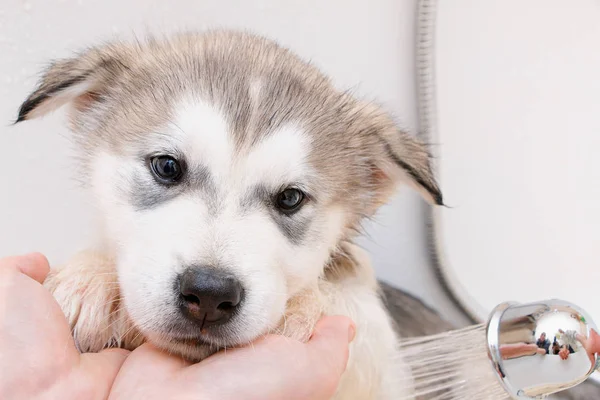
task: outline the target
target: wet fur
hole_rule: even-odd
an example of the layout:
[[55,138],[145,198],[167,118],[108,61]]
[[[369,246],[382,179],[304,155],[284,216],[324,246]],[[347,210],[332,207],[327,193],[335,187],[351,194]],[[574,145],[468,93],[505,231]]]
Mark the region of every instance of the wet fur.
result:
[[[404,182],[420,192],[428,201],[442,205],[442,196],[432,175],[427,148],[397,127],[386,111],[337,90],[318,70],[270,40],[244,33],[217,31],[130,43],[114,43],[92,48],[70,59],[55,61],[46,71],[37,88],[21,106],[17,122],[40,116],[69,104],[70,126],[79,149],[81,175],[96,195],[106,219],[106,247],[98,252],[86,252],[52,273],[46,283],[65,311],[80,350],[94,351],[113,346],[134,348],[145,340],[197,361],[224,347],[244,343],[271,331],[305,341],[321,315],[348,314],[357,324],[357,336],[352,345],[349,363],[336,399],[395,399],[411,390],[397,385],[398,377],[409,373],[397,355],[397,336],[381,298],[378,284],[366,254],[352,243],[363,219],[372,216]],[[230,327],[209,336],[209,343],[171,340],[169,327],[178,322],[167,293],[161,290],[182,267],[198,262],[228,269],[242,278],[251,297],[246,308]],[[268,208],[261,194],[272,190],[258,182],[255,190],[239,189],[237,179],[223,193],[216,187],[231,178],[223,173],[240,160],[247,162],[258,151],[251,164],[262,168],[265,158],[284,163],[281,152],[291,157],[289,176],[297,174],[313,198],[305,211],[293,219],[282,218]],[[190,173],[184,184],[167,190],[154,184],[143,166],[145,156],[156,147],[185,143],[189,143]],[[155,249],[160,242],[148,245],[145,229],[164,229],[175,238],[164,241],[170,253]],[[222,133],[200,143],[190,132],[199,127],[208,135]],[[276,179],[279,170],[255,173],[266,180]],[[199,154],[223,170],[208,170]],[[264,235],[276,250],[251,237]],[[231,151],[231,158],[220,158],[223,147]],[[240,229],[250,237],[231,239]],[[148,264],[153,277],[144,276],[144,263]],[[144,286],[149,299],[136,297]],[[235,255],[252,254],[256,262]],[[232,211],[222,210],[231,199]],[[177,263],[169,254],[179,252]],[[235,177],[250,179],[241,171]]]

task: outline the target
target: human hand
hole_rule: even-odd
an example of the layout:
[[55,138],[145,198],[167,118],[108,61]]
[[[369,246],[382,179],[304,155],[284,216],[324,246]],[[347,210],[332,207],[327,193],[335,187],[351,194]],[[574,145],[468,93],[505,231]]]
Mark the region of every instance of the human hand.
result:
[[566,347],[562,347],[560,351],[559,350],[559,355],[562,360],[567,360],[569,356],[570,353],[568,348]]
[[262,399],[328,399],[334,394],[348,358],[348,343],[354,335],[354,327],[349,319],[342,317],[328,317],[319,322],[310,341],[306,344],[279,336],[269,336],[248,347],[217,354],[198,364],[192,365],[172,356],[167,355],[149,345],[145,345],[133,352],[119,373],[128,352],[116,349],[94,354],[79,354],[75,347],[68,324],[60,308],[50,293],[41,285],[49,270],[48,261],[40,253],[26,256],[0,259],[0,398],[4,400],[29,398],[34,399],[105,399],[110,394],[112,399],[127,398],[180,398],[225,399],[229,398]]
[[519,343],[503,345],[500,348],[500,353],[503,359],[505,360],[538,354],[545,354],[545,349],[539,349],[536,344],[528,344],[523,342]]
[[19,399],[105,399],[108,395],[115,377],[127,354],[125,350],[107,350],[97,354],[81,354],[76,350],[69,327],[62,311],[50,293],[41,285],[49,271],[48,260],[38,253],[25,256],[0,259],[0,398],[4,400]]
[[590,331],[589,338],[581,334],[576,334],[576,339],[581,342],[589,357],[591,362],[594,364],[596,363],[596,356],[600,351],[600,336],[593,328]]
[[280,336],[268,336],[247,347],[229,350],[214,355],[197,364],[191,365],[176,357],[168,355],[147,344],[133,351],[121,369],[111,392],[110,399],[164,399],[169,398],[186,399],[219,400],[236,399],[259,400],[302,399],[321,400],[330,399],[334,394],[348,359],[348,344],[354,337],[355,327],[347,317],[325,317],[318,323],[312,336],[307,344]]
[[600,353],[600,335],[593,329],[591,329],[591,330],[588,341],[587,342],[588,348],[587,350],[591,353],[595,354]]

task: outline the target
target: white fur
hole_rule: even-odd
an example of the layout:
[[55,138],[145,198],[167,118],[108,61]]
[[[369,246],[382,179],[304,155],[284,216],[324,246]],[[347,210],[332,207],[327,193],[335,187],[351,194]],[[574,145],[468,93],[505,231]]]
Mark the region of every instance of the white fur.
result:
[[356,246],[349,246],[352,256],[364,267],[362,275],[349,278],[336,284],[322,283],[321,291],[328,300],[325,305],[324,313],[330,315],[345,315],[359,322],[355,338],[350,347],[350,354],[347,368],[338,389],[334,400],[363,399],[395,400],[409,397],[413,391],[412,387],[406,385],[409,381],[410,369],[403,363],[398,351],[398,339],[393,329],[390,318],[376,290],[376,279],[366,252]]
[[[145,168],[134,157],[128,159],[104,152],[97,155],[92,166],[94,188],[102,210],[108,221],[108,234],[117,245],[118,275],[125,304],[134,322],[147,335],[162,334],[177,311],[172,287],[177,275],[191,265],[208,265],[226,268],[240,278],[246,291],[241,320],[235,328],[240,341],[249,341],[277,326],[284,312],[287,299],[311,282],[316,282],[329,255],[339,238],[344,220],[342,210],[332,209],[326,215],[326,220],[319,220],[320,234],[306,245],[295,246],[288,241],[265,212],[258,209],[250,213],[240,208],[241,201],[258,183],[276,190],[289,183],[306,182],[312,173],[306,162],[311,143],[299,128],[288,126],[271,135],[247,153],[235,153],[226,123],[216,110],[200,101],[182,106],[171,132],[160,138],[175,137],[167,147],[183,146],[182,150],[192,162],[205,165],[216,180],[220,206],[218,215],[211,214],[202,195],[192,192],[186,193],[151,210],[138,211],[122,195],[136,171]],[[300,212],[312,212],[309,206]],[[162,141],[157,147],[166,147]]]
[[308,164],[306,158],[310,151],[310,141],[308,136],[302,133],[301,129],[292,125],[288,125],[283,127],[253,148],[246,158],[236,166],[236,174],[243,177],[245,186],[250,186],[258,184],[263,184],[275,189],[283,183],[289,183],[304,182],[308,184],[313,173]]
[[[197,101],[183,105],[168,134],[157,136],[156,149],[180,148],[193,162],[204,164],[216,179],[221,204],[219,215],[212,215],[202,196],[190,192],[150,210],[136,210],[123,195],[133,176],[147,168],[134,157],[98,152],[92,163],[92,184],[102,212],[106,218],[108,234],[118,261],[117,272],[121,296],[131,322],[110,317],[110,310],[100,304],[112,298],[99,292],[90,302],[72,294],[74,287],[98,287],[115,280],[115,274],[106,273],[96,278],[92,272],[96,265],[81,266],[81,261],[70,264],[77,272],[64,271],[52,283],[56,295],[65,309],[72,309],[70,321],[84,348],[98,348],[97,340],[116,344],[135,326],[143,335],[159,344],[164,340],[171,320],[178,313],[172,288],[175,277],[190,264],[218,265],[228,269],[242,280],[247,292],[241,319],[236,322],[237,341],[247,342],[277,327],[286,309],[286,301],[304,289],[318,286],[320,310],[324,314],[349,316],[359,323],[346,371],[335,399],[397,399],[405,388],[398,386],[399,376],[407,374],[397,356],[397,339],[377,292],[376,281],[367,258],[358,248],[353,247],[353,256],[362,266],[363,274],[334,284],[319,279],[323,268],[343,231],[346,218],[343,208],[329,207],[323,220],[317,220],[318,229],[306,244],[292,245],[264,212],[240,210],[240,200],[253,185],[261,184],[273,188],[290,183],[307,183],[314,173],[306,161],[312,145],[302,130],[292,125],[283,127],[248,152],[235,153],[225,121],[214,108]],[[99,327],[107,332],[99,337],[87,331]],[[310,323],[310,321],[286,321],[289,325]],[[68,276],[76,276],[77,283],[68,283]],[[108,329],[106,321],[114,325],[114,330]]]
[[232,140],[225,119],[216,108],[205,102],[190,98],[183,101],[176,108],[178,112],[174,122],[174,126],[170,127],[170,137],[177,138],[183,142],[185,153],[191,154],[194,161],[201,161],[219,181],[229,179],[234,151]]

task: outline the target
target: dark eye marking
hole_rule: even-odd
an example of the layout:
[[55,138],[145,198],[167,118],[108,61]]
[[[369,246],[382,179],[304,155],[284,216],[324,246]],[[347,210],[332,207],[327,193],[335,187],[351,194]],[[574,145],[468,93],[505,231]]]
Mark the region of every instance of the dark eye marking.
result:
[[159,182],[163,184],[170,185],[178,183],[184,175],[184,165],[172,156],[164,155],[151,157],[149,161],[151,171]]

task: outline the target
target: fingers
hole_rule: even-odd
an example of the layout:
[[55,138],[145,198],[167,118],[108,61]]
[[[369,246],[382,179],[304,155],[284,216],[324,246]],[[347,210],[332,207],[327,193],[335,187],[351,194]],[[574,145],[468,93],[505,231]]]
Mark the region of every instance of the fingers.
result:
[[334,339],[338,340],[345,336],[346,344],[352,342],[356,332],[356,328],[353,322],[350,318],[343,316],[325,316],[317,323],[309,342],[312,342],[336,338]]
[[47,258],[43,255],[39,253],[31,253],[31,254],[20,256],[16,256],[0,259],[0,269],[7,268],[13,268],[33,279],[40,283],[43,283],[50,269],[50,267]]
[[91,372],[91,376],[110,378],[114,378],[130,353],[129,351],[122,349],[107,349],[109,350],[104,350],[99,353],[90,353],[82,354],[81,364],[87,371]]
[[356,330],[354,323],[349,318],[341,316],[332,316],[322,318],[317,324],[313,333],[308,343],[308,347],[317,359],[323,359],[331,361],[330,367],[334,368],[340,375],[345,371],[348,359],[349,351],[349,343],[354,339]]
[[116,377],[123,364],[129,355],[129,351],[121,349],[110,349],[97,353],[81,354],[79,373],[81,374],[81,378],[75,383],[81,387],[93,388],[93,393],[89,393],[89,397],[107,399]]
[[589,352],[593,354],[600,353],[600,335],[593,329],[592,329],[586,344],[587,350]]
[[[309,399],[322,400],[331,398],[335,392],[348,361],[349,343],[355,336],[355,327],[351,320],[345,317],[325,317],[318,323],[310,340],[306,343],[278,336],[268,336],[250,346],[216,354],[197,364],[193,365],[146,344],[135,350],[126,361],[114,384],[110,399],[132,398],[132,393],[143,388],[157,398],[159,392],[170,391],[182,398],[190,394],[196,396],[201,392],[205,398],[236,399],[286,399],[290,400]],[[231,384],[231,376],[236,376],[235,385]]]
[[[132,352],[122,366],[112,385],[109,400],[132,399],[154,399],[177,398],[197,398],[202,389],[199,385],[202,377],[200,374],[192,374],[193,378],[188,381],[182,380],[181,375],[186,370],[182,367],[191,365],[186,361],[164,352],[149,344],[143,344]],[[210,386],[213,382],[209,380],[206,384]],[[165,392],[170,394],[165,396]]]
[[161,350],[149,343],[146,343],[135,349],[134,358],[133,362],[140,366],[145,366],[152,368],[155,366],[160,366],[163,372],[172,372],[191,365],[191,363],[182,359],[182,358],[173,355]]
[[322,400],[329,399],[334,395],[347,364],[349,355],[349,343],[354,339],[355,327],[350,318],[338,316],[323,317],[317,324],[309,341],[305,343],[279,336],[270,336],[255,342],[253,346],[244,348],[214,357],[201,362],[197,371],[203,371],[203,376],[195,375],[194,382],[205,382],[201,386],[206,391],[217,387],[209,383],[230,382],[228,375],[237,370],[239,377],[236,387],[226,383],[223,388],[207,394],[222,399],[279,399],[296,400],[305,399]]

